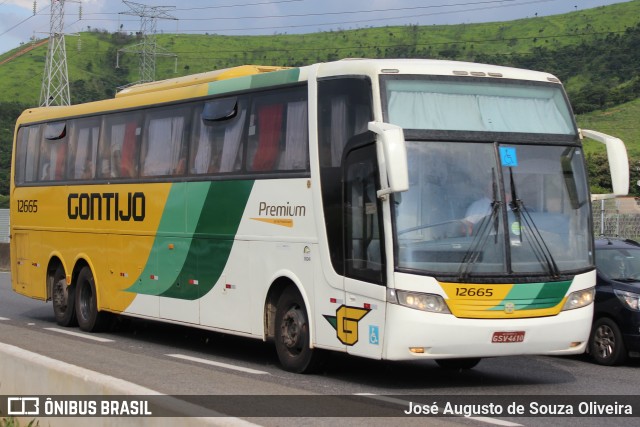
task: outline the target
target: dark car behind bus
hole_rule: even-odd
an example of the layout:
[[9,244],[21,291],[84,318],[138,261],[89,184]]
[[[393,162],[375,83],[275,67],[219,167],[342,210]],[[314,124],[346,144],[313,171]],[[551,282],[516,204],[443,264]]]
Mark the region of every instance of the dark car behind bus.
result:
[[596,243],[596,253],[597,281],[593,324],[589,342],[588,350],[596,363],[604,365],[616,365],[624,363],[629,356],[640,357],[640,243],[629,239],[597,238]]

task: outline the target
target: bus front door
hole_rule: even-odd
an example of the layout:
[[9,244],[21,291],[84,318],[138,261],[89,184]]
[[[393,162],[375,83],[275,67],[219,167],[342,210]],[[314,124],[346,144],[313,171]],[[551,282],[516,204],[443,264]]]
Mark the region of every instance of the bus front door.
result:
[[341,340],[347,347],[347,353],[366,357],[380,358],[382,353],[382,341],[384,334],[386,282],[385,274],[386,268],[382,222],[382,204],[377,195],[377,191],[380,187],[375,144],[371,143],[351,150],[347,155],[344,170],[343,212],[345,223],[344,233],[345,263],[345,305],[342,322],[338,319],[339,328],[344,332]]

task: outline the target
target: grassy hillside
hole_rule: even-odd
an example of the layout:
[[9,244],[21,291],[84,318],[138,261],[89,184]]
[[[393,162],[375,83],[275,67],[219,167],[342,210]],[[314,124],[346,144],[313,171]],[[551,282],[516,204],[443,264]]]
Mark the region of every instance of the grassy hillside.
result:
[[[605,133],[619,137],[625,142],[630,157],[640,162],[640,98],[631,102],[618,106],[577,116],[578,126],[582,128],[598,130]],[[584,144],[586,153],[599,152],[604,152],[602,144],[588,141]]]
[[[268,65],[300,66],[312,63],[349,57],[424,57],[475,60],[479,57],[489,57],[502,64],[513,55],[530,55],[540,49],[556,50],[566,46],[582,44],[612,34],[619,34],[640,23],[640,0],[553,16],[494,23],[436,26],[413,26],[369,28],[354,30],[343,29],[303,35],[239,36],[163,34],[157,36],[158,46],[178,56],[177,73],[174,73],[174,58],[158,57],[155,76],[160,79],[249,63]],[[131,52],[121,55],[122,68],[115,69],[116,50],[136,45],[137,40],[132,36],[95,31],[82,33],[79,37],[66,37],[70,82],[81,82],[76,89],[88,90],[88,94],[71,93],[74,102],[85,101],[92,96],[102,98],[112,96],[116,86],[139,80],[137,56]],[[33,106],[38,102],[47,44],[0,66],[0,101],[19,99]],[[572,76],[568,84],[583,85],[588,81],[588,76]],[[0,61],[16,53],[19,48],[0,56]]]

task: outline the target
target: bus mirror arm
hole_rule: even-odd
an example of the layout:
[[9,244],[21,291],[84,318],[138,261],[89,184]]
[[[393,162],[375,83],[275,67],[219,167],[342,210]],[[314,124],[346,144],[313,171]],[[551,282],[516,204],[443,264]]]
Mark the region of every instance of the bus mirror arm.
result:
[[378,160],[380,164],[380,175],[382,188],[377,193],[380,199],[391,193],[407,191],[409,188],[407,155],[403,131],[401,127],[386,123],[373,121],[368,123],[368,129],[378,135],[377,146]]
[[594,200],[613,198],[617,196],[624,196],[628,195],[629,189],[629,163],[626,148],[622,140],[612,136],[599,132],[591,130],[581,129],[580,134],[582,138],[589,138],[599,142],[605,145],[607,150],[607,156],[611,174],[613,194],[593,194],[591,198]]

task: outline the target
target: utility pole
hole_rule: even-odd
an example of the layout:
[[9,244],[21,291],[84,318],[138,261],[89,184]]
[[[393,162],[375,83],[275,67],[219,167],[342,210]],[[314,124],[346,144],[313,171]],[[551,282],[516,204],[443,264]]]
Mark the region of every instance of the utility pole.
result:
[[40,97],[40,106],[63,105],[70,105],[70,97],[64,33],[64,4],[65,0],[51,0],[51,10],[49,40],[43,80]]
[[165,56],[174,57],[175,61],[175,67],[177,67],[177,55],[170,53],[162,48],[157,46],[156,35],[157,19],[163,19],[178,20],[169,14],[168,10],[175,9],[175,6],[149,6],[133,2],[126,0],[122,0],[131,10],[119,13],[127,15],[137,16],[141,18],[141,28],[139,34],[141,42],[135,45],[118,50],[117,55],[116,67],[119,67],[119,58],[121,53],[135,53],[139,54],[140,60],[140,80],[136,83],[141,83],[150,82],[155,80],[155,68],[157,56]]

